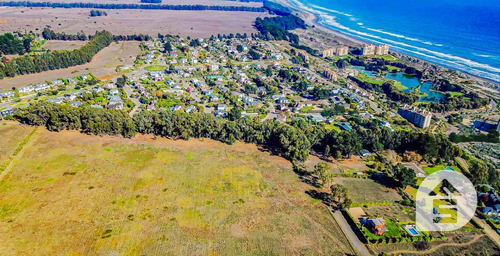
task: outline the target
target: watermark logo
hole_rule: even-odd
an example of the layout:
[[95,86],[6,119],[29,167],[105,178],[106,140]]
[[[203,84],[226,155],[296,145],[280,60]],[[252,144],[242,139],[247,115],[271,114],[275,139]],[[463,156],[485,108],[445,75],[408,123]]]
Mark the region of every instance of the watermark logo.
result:
[[424,179],[418,189],[416,199],[416,225],[418,230],[425,231],[453,231],[461,228],[467,224],[473,217],[477,206],[477,194],[473,184],[468,178],[457,172],[445,170],[433,173]]

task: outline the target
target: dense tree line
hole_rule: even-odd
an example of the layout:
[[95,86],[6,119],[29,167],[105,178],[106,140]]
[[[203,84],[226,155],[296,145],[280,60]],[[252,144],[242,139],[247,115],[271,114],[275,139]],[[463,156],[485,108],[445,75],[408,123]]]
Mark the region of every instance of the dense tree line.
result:
[[262,145],[288,159],[302,161],[306,160],[310,152],[324,155],[326,151],[336,157],[348,157],[354,154],[358,154],[363,148],[373,150],[376,146],[385,149],[391,149],[401,153],[408,151],[414,151],[420,154],[426,159],[431,160],[435,159],[449,160],[458,155],[460,150],[450,142],[446,136],[410,131],[397,131],[391,132],[374,125],[369,129],[356,127],[351,131],[328,131],[322,127],[311,125],[304,120],[298,120],[291,125],[281,123],[271,120],[261,122],[257,119],[250,119],[234,117],[234,121],[215,117],[209,114],[201,113],[189,114],[181,112],[166,111],[156,112],[142,112],[130,118],[124,111],[95,109],[86,107],[82,108],[72,108],[67,106],[48,103],[36,103],[21,111],[20,118],[21,122],[33,125],[44,125],[50,130],[58,131],[65,129],[81,130],[86,133],[120,135],[130,138],[136,132],[161,136],[175,139],[208,138],[231,144],[236,141],[240,141]]
[[445,99],[441,102],[432,102],[425,105],[425,107],[433,111],[438,112],[443,112],[462,109],[475,109],[483,107],[488,104],[488,99],[479,97],[475,92],[471,92],[460,96],[453,96],[447,93],[445,95]]
[[483,142],[496,143],[500,143],[500,137],[499,132],[495,131],[491,131],[486,135],[481,133],[469,135],[465,134],[458,134],[454,133],[454,132],[449,135],[449,139],[454,142],[456,143],[465,142]]
[[11,1],[7,2],[0,2],[0,6],[17,7],[39,7],[62,8],[78,8],[101,9],[136,9],[169,10],[187,10],[202,11],[206,10],[215,11],[233,11],[256,12],[264,12],[267,10],[262,7],[234,6],[199,5],[168,5],[146,4],[124,4],[102,3],[81,3],[43,2],[17,1]]
[[[120,135],[127,138],[133,137],[136,132],[176,139],[207,138],[231,144],[238,140],[244,142],[257,144],[275,152],[292,161],[305,161],[310,153],[314,153],[339,158],[359,153],[361,149],[370,149],[376,152],[383,149],[390,149],[400,153],[411,151],[418,152],[427,162],[438,162],[451,160],[456,156],[461,156],[469,162],[470,170],[469,176],[475,184],[489,183],[498,188],[500,184],[498,174],[493,165],[483,163],[463,152],[444,135],[410,131],[397,131],[391,132],[369,122],[376,122],[368,120],[362,125],[366,128],[356,127],[351,131],[343,131],[327,130],[320,126],[311,125],[304,120],[299,120],[290,125],[270,120],[263,122],[257,119],[238,118],[236,109],[233,121],[202,113],[189,114],[182,112],[165,111],[157,112],[141,112],[132,118],[124,111],[109,109],[97,109],[86,106],[79,108],[75,108],[62,104],[44,103],[38,102],[22,109],[17,117],[22,123],[47,127],[50,131],[73,130],[79,130],[84,133],[98,135]],[[396,170],[392,173],[401,186],[407,186],[412,180],[411,173],[406,170]]]
[[286,16],[287,15],[292,14],[292,12],[289,8],[277,3],[271,1],[265,0],[263,2],[263,6],[270,14],[274,14],[282,16]]
[[59,105],[51,103],[35,103],[24,109],[20,115],[20,121],[30,125],[44,126],[50,131],[73,130],[79,130],[84,133],[98,135],[121,135],[128,138],[135,136],[135,125],[129,116],[123,111],[111,109],[98,109],[87,106],[79,108],[71,107],[67,105]]
[[255,23],[255,27],[259,32],[260,37],[266,40],[285,40],[289,41],[294,44],[299,45],[299,39],[298,35],[289,32],[288,30],[291,30],[299,28],[306,28],[304,21],[298,17],[293,15],[287,15],[285,16],[271,17],[261,18],[257,18]]
[[90,16],[93,17],[103,16],[107,16],[107,12],[99,10],[91,10],[90,12]]
[[[48,28],[45,28],[42,33],[42,36],[44,39],[51,40],[76,41],[76,40],[85,41],[94,37],[90,35],[88,37],[84,32],[79,32],[76,34],[67,34],[63,32],[56,32]],[[148,41],[152,38],[146,34],[134,34],[132,35],[113,35],[113,41]]]
[[82,32],[78,32],[77,34],[67,34],[63,32],[55,32],[55,31],[48,28],[44,28],[42,32],[42,37],[47,40],[62,40],[67,41],[71,40],[73,41],[77,40],[84,41],[89,39],[89,36]]
[[16,37],[11,33],[6,33],[2,35],[0,35],[0,56],[2,55],[17,54],[21,55],[25,53],[30,51],[30,46],[31,38],[27,35],[26,34],[24,40],[19,39]]
[[24,56],[12,59],[13,60],[0,64],[0,79],[7,77],[13,77],[17,75],[21,75],[35,73],[69,67],[84,64],[90,62],[94,55],[102,49],[108,46],[113,41],[113,36],[107,31],[97,32],[91,40],[79,49],[72,50],[52,51],[34,55],[32,56]]

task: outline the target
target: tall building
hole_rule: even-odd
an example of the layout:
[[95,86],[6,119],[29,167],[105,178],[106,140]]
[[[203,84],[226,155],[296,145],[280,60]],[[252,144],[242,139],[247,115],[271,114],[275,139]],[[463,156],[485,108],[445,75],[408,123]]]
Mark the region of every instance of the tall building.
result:
[[429,127],[432,117],[432,113],[425,110],[421,110],[415,107],[407,107],[406,105],[403,107],[398,109],[398,114],[400,115],[405,119],[412,123],[416,126],[424,129]]
[[349,54],[349,47],[347,46],[343,46],[341,47],[337,47],[336,50],[336,55],[339,56],[344,56]]
[[378,55],[387,55],[389,52],[389,45],[385,44],[381,45],[380,45],[376,47],[375,54]]
[[324,76],[329,79],[333,81],[337,81],[337,74],[333,72],[333,71],[329,69],[325,69],[323,73]]
[[375,54],[376,46],[372,44],[368,44],[363,46],[361,51],[362,55],[373,55]]
[[309,61],[309,57],[307,53],[304,51],[297,51],[297,55],[303,59],[305,61],[303,62],[307,62]]
[[333,57],[335,52],[335,49],[334,48],[331,48],[323,50],[322,56],[325,58],[328,57]]

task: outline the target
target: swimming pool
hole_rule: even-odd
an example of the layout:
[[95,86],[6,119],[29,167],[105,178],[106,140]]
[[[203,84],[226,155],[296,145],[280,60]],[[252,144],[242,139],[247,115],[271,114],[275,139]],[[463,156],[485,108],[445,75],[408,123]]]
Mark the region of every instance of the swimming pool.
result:
[[450,171],[456,171],[454,169],[450,167],[447,167],[443,170]]
[[413,228],[409,228],[408,230],[411,234],[415,236],[419,235],[419,233]]

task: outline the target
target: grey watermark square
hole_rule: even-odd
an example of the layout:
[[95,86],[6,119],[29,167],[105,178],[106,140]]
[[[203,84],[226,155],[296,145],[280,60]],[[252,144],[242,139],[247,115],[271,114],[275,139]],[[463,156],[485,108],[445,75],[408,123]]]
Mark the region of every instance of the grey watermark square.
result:
[[418,188],[416,199],[416,226],[418,230],[425,231],[453,231],[461,228],[467,224],[473,217],[477,206],[477,194],[473,184],[467,177],[455,171],[443,170],[432,174],[425,178]]

